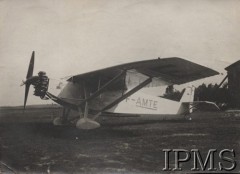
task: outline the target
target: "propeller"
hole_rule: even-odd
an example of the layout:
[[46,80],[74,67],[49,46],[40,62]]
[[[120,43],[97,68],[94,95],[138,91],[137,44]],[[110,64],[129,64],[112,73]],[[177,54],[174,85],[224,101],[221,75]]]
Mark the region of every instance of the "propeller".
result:
[[25,92],[24,103],[24,111],[25,109],[27,100],[30,86],[30,84],[26,84],[25,88]]
[[32,77],[34,68],[34,61],[35,57],[35,53],[33,50],[32,54],[31,59],[30,61],[28,70],[26,78],[27,79],[31,77]]
[[33,75],[34,65],[35,53],[33,50],[32,54],[28,69],[27,76],[26,75],[26,80],[22,82],[21,86],[25,85],[25,89],[24,104],[24,111],[25,109],[27,100],[30,86],[36,79],[36,76],[31,76]]
[[35,53],[33,50],[27,72],[26,79],[27,80],[21,82],[23,83],[19,86],[21,86],[25,85],[25,89],[24,104],[24,111],[26,106],[29,90],[31,85],[33,85],[35,89],[34,94],[35,96],[39,96],[42,99],[47,99],[43,97],[47,94],[46,93],[48,88],[49,83],[49,79],[44,71],[40,71],[37,76],[33,76],[34,66]]

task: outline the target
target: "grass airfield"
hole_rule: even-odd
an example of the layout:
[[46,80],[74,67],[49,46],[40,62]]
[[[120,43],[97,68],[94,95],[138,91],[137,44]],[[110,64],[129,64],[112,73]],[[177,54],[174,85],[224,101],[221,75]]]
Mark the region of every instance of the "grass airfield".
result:
[[[217,149],[215,156],[215,166],[219,172],[218,162],[221,162],[218,156],[219,151],[223,149],[234,149],[236,155],[234,159],[237,164],[236,168],[232,172],[240,172],[240,117],[227,115],[221,112],[209,113],[194,113],[192,116],[192,121],[147,121],[147,123],[137,118],[128,118],[118,119],[114,118],[101,120],[102,127],[95,130],[79,130],[72,126],[66,126],[56,127],[52,125],[51,120],[55,117],[61,114],[61,108],[53,106],[42,106],[38,107],[29,107],[24,114],[20,107],[12,108],[5,107],[0,109],[0,120],[1,172],[4,173],[190,173],[193,166],[193,159],[181,164],[183,170],[178,172],[176,171],[167,172],[162,170],[164,167],[164,154],[163,149],[184,149],[189,150],[198,148],[204,160],[209,149]],[[174,155],[170,154],[170,167],[174,168]],[[224,163],[225,166],[229,167],[231,163]]]

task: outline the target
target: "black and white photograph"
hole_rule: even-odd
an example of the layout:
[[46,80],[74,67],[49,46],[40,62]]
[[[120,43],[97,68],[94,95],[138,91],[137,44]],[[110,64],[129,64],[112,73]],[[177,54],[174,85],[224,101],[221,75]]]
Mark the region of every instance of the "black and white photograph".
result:
[[81,173],[126,174],[158,173],[162,174],[240,173],[240,93],[240,1],[236,0],[94,0],[0,0],[0,173],[6,174],[33,173]]

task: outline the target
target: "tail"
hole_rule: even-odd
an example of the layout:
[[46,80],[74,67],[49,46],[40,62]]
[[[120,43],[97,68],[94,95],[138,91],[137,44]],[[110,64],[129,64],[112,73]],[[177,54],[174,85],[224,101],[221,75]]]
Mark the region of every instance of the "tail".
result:
[[185,88],[185,90],[180,101],[181,104],[179,109],[178,114],[183,114],[192,113],[192,109],[191,104],[194,100],[195,87],[191,86],[193,87],[189,87]]
[[193,102],[194,100],[195,87],[188,87],[186,88],[185,89],[185,90],[180,101],[181,103],[186,102]]

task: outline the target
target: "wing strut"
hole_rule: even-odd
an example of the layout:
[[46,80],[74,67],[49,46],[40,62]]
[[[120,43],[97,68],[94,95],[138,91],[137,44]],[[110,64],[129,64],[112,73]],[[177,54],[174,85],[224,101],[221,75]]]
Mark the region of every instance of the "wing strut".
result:
[[125,75],[126,71],[122,71],[119,75],[115,76],[112,80],[109,81],[105,84],[98,90],[89,97],[85,99],[81,104],[80,102],[80,105],[84,104],[86,102],[90,101],[98,96],[108,87],[118,80],[124,75]]
[[93,121],[94,120],[104,111],[111,108],[112,107],[125,99],[136,92],[141,89],[147,85],[152,82],[152,77],[149,77],[149,78],[140,84],[129,91],[123,95],[122,96],[111,103],[103,108],[102,110],[93,117]]

